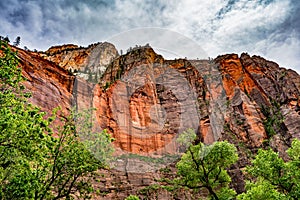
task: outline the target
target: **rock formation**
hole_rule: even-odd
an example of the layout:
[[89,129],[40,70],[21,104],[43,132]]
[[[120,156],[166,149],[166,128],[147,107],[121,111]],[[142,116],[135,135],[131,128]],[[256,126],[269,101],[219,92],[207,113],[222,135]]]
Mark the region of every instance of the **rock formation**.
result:
[[29,99],[32,103],[42,108],[42,110],[51,113],[54,108],[61,107],[63,113],[67,114],[72,105],[73,94],[72,94],[75,76],[66,70],[49,61],[42,58],[35,53],[27,51],[17,48],[13,47],[13,50],[17,51],[17,55],[19,59],[19,63],[22,68],[22,72],[25,78],[27,79],[24,83],[25,87],[32,93],[32,97]]
[[70,71],[77,75],[77,77],[80,77],[91,82],[98,82],[102,74],[106,69],[107,65],[115,58],[119,55],[115,47],[109,43],[105,42],[103,43],[97,43],[90,45],[87,47],[78,47],[77,45],[67,44],[69,45],[56,46],[49,48],[45,53],[41,52],[40,56],[46,59],[55,63],[62,68]]
[[188,127],[198,131],[200,118],[206,118],[207,112],[204,107],[201,117],[198,104],[205,104],[205,94],[206,88],[203,79],[195,68],[187,60],[166,61],[160,56],[155,53],[151,48],[142,48],[133,51],[127,55],[119,57],[109,66],[103,75],[101,84],[97,85],[94,97],[94,105],[97,109],[97,118],[103,128],[107,128],[113,135],[116,139],[116,143],[122,150],[135,153],[146,153],[159,151],[164,149],[165,153],[176,152],[176,137],[177,133],[185,131]]
[[[281,68],[275,63],[258,56],[251,56],[245,53],[240,56],[233,54],[219,56],[213,60],[188,60],[184,59],[166,60],[161,56],[156,54],[151,47],[136,48],[124,55],[119,56],[114,46],[108,43],[99,43],[85,48],[74,45],[66,45],[53,47],[45,52],[35,53],[14,48],[18,53],[23,73],[27,80],[24,85],[33,93],[31,102],[39,106],[45,111],[49,111],[60,105],[65,113],[74,105],[79,109],[95,107],[96,126],[101,129],[107,129],[115,139],[115,143],[118,155],[130,153],[141,156],[156,156],[181,152],[185,150],[176,142],[177,135],[189,128],[193,128],[198,135],[198,139],[208,144],[218,140],[228,140],[238,148],[240,157],[237,165],[232,167],[231,174],[234,181],[233,185],[238,192],[243,190],[243,177],[240,169],[249,164],[249,159],[258,148],[270,146],[280,152],[281,156],[285,159],[287,154],[283,153],[289,146],[293,137],[300,138],[300,76],[293,70]],[[131,181],[144,180],[142,175],[131,179],[126,171],[122,180],[126,179],[126,187],[123,191],[136,193],[137,184],[131,184]],[[101,187],[112,193],[114,189],[110,182],[106,181]],[[148,185],[156,181],[152,179]],[[140,157],[135,156],[135,162]]]

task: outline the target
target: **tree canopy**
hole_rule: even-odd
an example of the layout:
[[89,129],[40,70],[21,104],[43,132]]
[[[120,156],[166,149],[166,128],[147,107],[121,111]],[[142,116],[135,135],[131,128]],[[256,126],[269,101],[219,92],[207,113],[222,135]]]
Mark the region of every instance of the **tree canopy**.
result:
[[247,192],[238,196],[238,199],[244,200],[257,199],[299,199],[300,197],[300,141],[296,139],[292,142],[291,147],[287,150],[290,160],[286,161],[279,157],[278,152],[274,152],[272,149],[264,150],[260,149],[254,160],[252,161],[252,165],[247,167],[247,172],[252,176],[251,180],[247,182],[246,187]]
[[[70,199],[77,195],[81,197],[87,197],[92,190],[89,179],[97,169],[106,167],[108,159],[112,154],[111,137],[105,132],[95,133],[86,127],[91,127],[90,123],[86,126],[78,127],[78,123],[74,119],[78,118],[78,114],[72,113],[68,116],[61,118],[61,126],[55,134],[55,138],[51,124],[56,117],[56,112],[50,117],[46,118],[46,113],[42,112],[38,107],[34,106],[27,101],[30,95],[24,92],[24,87],[21,83],[24,79],[18,66],[18,60],[16,55],[9,47],[6,42],[0,40],[0,151],[0,199],[59,199],[61,198]],[[86,133],[85,141],[79,136],[79,133]],[[89,151],[90,147],[94,148],[94,152]],[[98,155],[96,160],[94,156],[95,152]],[[101,150],[97,153],[97,148]]]
[[[177,181],[179,185],[184,186],[191,189],[195,189],[206,188],[208,191],[212,199],[233,199],[235,195],[235,191],[229,188],[229,183],[232,181],[226,170],[230,166],[237,161],[238,157],[236,148],[231,144],[226,141],[216,142],[211,145],[206,145],[202,143],[191,145],[188,148],[186,153],[182,156],[180,161],[178,162],[176,166],[178,170],[179,179]],[[188,131],[180,136],[179,141],[183,141],[186,145],[186,139],[182,139],[182,137],[187,138],[190,142],[193,134],[191,131]]]

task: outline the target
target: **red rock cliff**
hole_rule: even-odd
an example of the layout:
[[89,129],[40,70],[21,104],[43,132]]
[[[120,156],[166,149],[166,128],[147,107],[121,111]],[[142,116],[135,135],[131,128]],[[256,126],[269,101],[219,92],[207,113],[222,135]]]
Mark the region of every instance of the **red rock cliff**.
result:
[[40,107],[45,111],[51,113],[53,109],[59,106],[61,107],[63,112],[66,114],[71,107],[73,95],[72,95],[74,80],[75,76],[70,73],[66,70],[49,61],[44,59],[35,53],[29,51],[25,51],[21,49],[13,47],[12,50],[17,51],[17,55],[19,59],[19,64],[23,70],[22,72],[27,81],[23,82],[27,89],[31,91],[32,96],[29,100],[34,104]]
[[[277,117],[282,123],[274,124],[271,128],[276,132],[278,137],[274,137],[274,147],[283,148],[275,144],[281,141],[289,143],[291,137],[299,137],[300,124],[299,109],[299,75],[294,71],[281,68],[275,63],[256,56],[251,57],[247,54],[238,55],[232,54],[221,56],[212,61],[204,60],[181,60],[167,61],[157,54],[150,48],[140,48],[116,59],[107,69],[102,78],[100,86],[95,87],[94,105],[98,110],[98,120],[103,128],[107,128],[116,139],[117,146],[124,150],[137,153],[150,152],[156,151],[165,145],[173,142],[174,134],[179,132],[188,127],[197,128],[198,134],[204,142],[209,143],[221,139],[226,139],[229,133],[234,135],[237,140],[243,142],[251,148],[257,148],[262,146],[264,141],[271,137],[266,125],[266,120],[271,117]],[[152,113],[164,112],[163,122],[157,122],[158,116]],[[275,116],[276,110],[280,111],[281,115]],[[270,110],[272,116],[264,111]],[[191,92],[193,97],[189,99]]]
[[87,47],[79,47],[76,45],[67,44],[69,45],[55,46],[50,48],[45,52],[40,54],[40,56],[50,61],[55,63],[62,68],[76,73],[77,77],[80,77],[86,80],[97,82],[103,73],[106,69],[108,64],[115,58],[119,55],[114,45],[106,42],[103,43],[97,43],[90,45]]
[[[28,79],[25,83],[26,87],[33,92],[32,102],[47,112],[60,105],[66,113],[74,103],[80,108],[96,107],[96,113],[97,125],[102,129],[106,128],[116,140],[114,143],[117,149],[124,152],[131,152],[139,154],[157,154],[170,153],[183,150],[176,142],[176,136],[189,127],[195,129],[200,139],[206,143],[225,139],[236,145],[239,151],[240,157],[238,164],[231,169],[234,187],[239,191],[243,191],[243,177],[240,169],[249,164],[249,158],[259,147],[270,146],[279,151],[282,156],[294,137],[300,138],[300,76],[292,70],[281,68],[275,63],[258,56],[241,55],[231,54],[220,56],[213,60],[164,60],[162,56],[158,55],[150,48],[139,48],[119,57],[115,48],[108,44],[100,43],[88,48],[82,48],[72,45],[51,48],[45,53],[35,53],[16,48],[24,76]],[[96,71],[101,67],[101,77],[92,80],[100,80],[99,84],[91,83],[84,74],[84,70]],[[83,70],[82,74],[72,75],[71,70]],[[134,181],[127,177],[129,183]]]
[[201,114],[198,110],[200,105],[205,105],[206,89],[203,79],[195,67],[185,60],[167,61],[157,54],[150,48],[140,48],[118,58],[108,67],[101,80],[101,85],[97,85],[94,95],[94,105],[97,109],[97,118],[100,123],[102,128],[107,128],[113,135],[116,140],[115,144],[123,150],[141,154],[158,151],[169,152],[175,152],[177,147],[176,142],[177,133],[185,131],[188,128],[194,128],[197,132],[200,120],[207,117],[206,107],[202,107]]
[[[275,146],[284,149],[286,145],[275,145],[282,142],[288,144],[292,137],[299,137],[300,123],[300,102],[299,98],[300,90],[300,78],[296,72],[279,67],[276,63],[266,60],[258,56],[240,55],[232,54],[220,56],[214,60],[193,60],[189,61],[181,59],[171,61],[165,60],[151,49],[145,47],[136,49],[122,56],[117,57],[117,52],[113,46],[107,43],[99,43],[85,48],[81,48],[74,45],[68,45],[50,48],[46,53],[35,53],[18,49],[18,54],[24,75],[29,80],[24,84],[33,92],[32,102],[49,111],[55,107],[60,106],[65,110],[69,110],[74,102],[82,108],[93,106],[97,109],[97,118],[100,128],[107,128],[116,139],[115,144],[123,150],[142,154],[150,152],[161,151],[172,152],[179,148],[174,142],[177,134],[190,127],[195,129],[200,139],[207,143],[220,139],[228,138],[228,133],[232,134],[239,140],[254,148],[261,146],[265,140],[269,138],[270,134],[265,125],[266,120],[279,111],[280,116],[276,116],[280,122],[271,127],[277,134],[270,142]],[[95,69],[100,66],[105,70],[99,84],[90,83],[83,79],[74,77],[67,69]]]

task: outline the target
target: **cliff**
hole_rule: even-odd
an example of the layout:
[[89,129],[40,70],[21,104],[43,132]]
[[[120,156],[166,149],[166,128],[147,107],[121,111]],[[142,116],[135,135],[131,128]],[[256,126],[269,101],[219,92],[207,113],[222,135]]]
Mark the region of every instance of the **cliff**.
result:
[[57,66],[56,64],[42,58],[34,52],[27,51],[14,47],[11,48],[16,51],[19,59],[19,65],[23,68],[22,72],[23,76],[27,79],[24,83],[25,87],[32,93],[32,97],[29,99],[32,103],[42,108],[42,110],[51,113],[53,109],[60,106],[63,112],[63,113],[67,114],[72,105],[73,94],[72,94],[75,76],[66,70]]
[[62,68],[75,73],[77,76],[82,78],[91,82],[98,82],[102,74],[105,70],[107,66],[112,60],[118,56],[118,53],[115,47],[109,43],[106,42],[102,43],[97,43],[90,45],[87,47],[79,47],[76,45],[69,44],[65,45],[51,47],[45,52],[41,52],[40,56],[47,60],[53,62]]
[[[163,155],[170,153],[174,154],[181,149],[175,141],[176,135],[189,128],[196,130],[199,139],[208,144],[218,140],[228,140],[238,148],[240,158],[237,165],[233,166],[230,172],[233,180],[232,185],[239,192],[243,192],[243,177],[241,169],[250,164],[250,160],[259,148],[271,147],[280,153],[282,157],[286,159],[285,150],[290,146],[292,138],[299,138],[300,122],[299,76],[295,71],[281,68],[275,63],[258,56],[250,56],[244,53],[240,56],[233,54],[220,56],[213,60],[188,60],[180,59],[169,61],[156,54],[151,48],[140,48],[116,59],[107,69],[103,75],[100,84],[95,87],[93,104],[97,109],[97,118],[102,128],[107,128],[116,140],[114,144],[124,152],[129,152],[141,155],[154,156],[158,154]],[[139,164],[139,170],[128,164],[119,168],[137,172],[148,171],[145,167],[135,159],[128,160]]]
[[[300,138],[300,76],[293,70],[281,68],[275,63],[258,56],[251,56],[245,53],[240,56],[233,54],[219,56],[213,60],[188,60],[184,59],[166,60],[161,56],[157,54],[149,47],[136,48],[125,55],[119,56],[114,46],[108,43],[98,43],[85,48],[74,45],[66,45],[54,47],[45,52],[35,53],[16,48],[24,76],[28,79],[24,84],[33,94],[31,101],[47,112],[60,105],[66,113],[74,104],[79,109],[92,107],[96,108],[95,119],[97,128],[108,130],[115,139],[116,155],[119,159],[115,164],[115,170],[105,172],[106,179],[96,186],[101,190],[107,192],[106,198],[115,198],[132,193],[136,193],[142,188],[156,182],[162,175],[154,171],[166,166],[166,163],[146,162],[144,158],[167,160],[167,164],[172,164],[178,157],[174,156],[169,161],[167,156],[180,154],[185,149],[176,142],[177,135],[189,128],[194,129],[198,136],[198,140],[208,144],[218,140],[228,140],[238,148],[240,156],[238,163],[230,169],[234,187],[238,192],[243,190],[243,176],[240,169],[249,164],[249,160],[258,148],[270,146],[278,151],[282,157],[287,158],[284,152],[290,145],[292,138]],[[123,187],[116,194],[115,185],[122,183]],[[169,193],[164,193],[165,197],[169,198]]]
[[78,104],[82,108],[88,108],[91,106],[89,101],[93,98],[87,94],[92,91],[94,86],[91,82],[95,82],[99,79],[109,63],[119,54],[113,45],[105,42],[93,44],[87,47],[80,47],[71,44],[51,47],[45,52],[34,52],[28,51],[12,46],[12,49],[17,52],[20,65],[23,70],[23,75],[28,80],[23,83],[32,94],[31,102],[40,107],[45,111],[50,112],[56,107],[60,106],[65,114],[74,106]]
[[[94,97],[94,106],[98,108],[97,113],[98,120],[103,128],[108,128],[117,140],[118,146],[127,151],[138,153],[155,151],[163,145],[162,141],[169,143],[173,134],[180,132],[187,128],[193,128],[198,131],[199,138],[206,143],[210,143],[224,137],[227,131],[231,131],[242,141],[254,148],[260,147],[273,133],[279,134],[287,139],[291,137],[298,137],[300,120],[299,115],[299,85],[299,75],[294,71],[281,68],[275,63],[256,56],[251,57],[247,54],[242,54],[240,58],[235,54],[220,56],[214,60],[189,60],[180,59],[171,61],[165,60],[150,48],[142,48],[119,57],[109,66],[102,77],[100,85],[96,85]],[[268,117],[278,118],[279,124],[272,124],[271,130],[266,130],[266,121]],[[158,116],[153,113],[165,112],[160,118],[163,124],[159,124]],[[147,133],[149,137],[141,137],[143,131]],[[278,110],[281,116],[275,116]],[[155,135],[152,139],[151,133]],[[274,129],[274,133],[269,132]]]
[[[204,106],[201,112],[197,111],[197,104],[205,105],[205,92],[207,89],[201,76],[194,66],[185,60],[169,61],[165,61],[162,57],[158,55],[150,48],[142,48],[133,51],[126,55],[118,58],[109,66],[103,75],[100,84],[95,88],[94,105],[97,109],[97,118],[103,128],[108,129],[116,140],[116,145],[125,151],[144,154],[159,151],[164,151],[164,153],[175,153],[177,146],[175,141],[177,133],[182,132],[189,128],[193,128],[198,131],[199,120],[207,117],[207,110]],[[205,136],[203,140],[208,140]]]

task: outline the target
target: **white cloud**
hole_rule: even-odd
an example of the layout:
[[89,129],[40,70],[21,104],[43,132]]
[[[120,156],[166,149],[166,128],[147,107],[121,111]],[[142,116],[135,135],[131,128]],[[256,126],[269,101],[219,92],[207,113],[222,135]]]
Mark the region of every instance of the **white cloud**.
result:
[[291,34],[285,39],[287,40],[277,42],[271,41],[270,43],[266,42],[267,49],[263,52],[260,54],[264,54],[265,57],[271,60],[275,61],[282,67],[288,68],[292,68],[298,72],[299,74],[300,72],[300,61],[299,57],[300,47],[300,43],[299,39],[295,37],[296,33],[295,32],[291,32]]
[[298,59],[300,38],[298,25],[300,20],[298,16],[300,2],[293,0],[209,0],[166,0],[145,0],[85,1],[55,0],[51,1],[41,0],[37,1],[3,0],[0,4],[1,11],[0,16],[0,35],[9,35],[11,39],[21,35],[21,44],[29,47],[44,50],[53,45],[65,43],[77,43],[82,46],[93,42],[102,41],[116,34],[133,28],[150,27],[156,27],[167,28],[194,39],[210,56],[214,57],[220,54],[236,52],[236,53],[247,52],[271,58],[285,66],[294,68],[300,67]]

